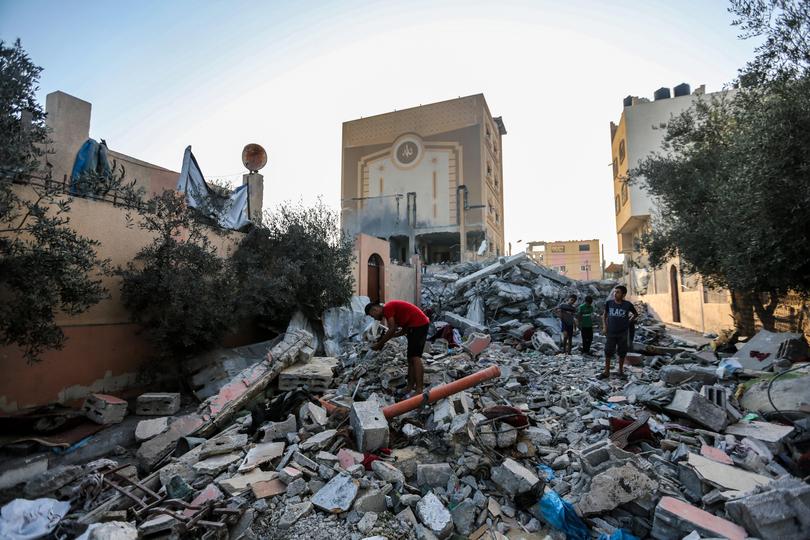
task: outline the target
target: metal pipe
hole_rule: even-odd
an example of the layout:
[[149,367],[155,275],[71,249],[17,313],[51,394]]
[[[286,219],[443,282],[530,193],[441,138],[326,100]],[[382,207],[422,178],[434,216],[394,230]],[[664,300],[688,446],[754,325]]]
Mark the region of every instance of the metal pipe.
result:
[[494,365],[470,375],[449,383],[434,388],[428,392],[404,400],[393,404],[384,408],[383,413],[387,420],[418,408],[422,405],[432,403],[477,385],[487,380],[499,377],[501,373],[498,366]]

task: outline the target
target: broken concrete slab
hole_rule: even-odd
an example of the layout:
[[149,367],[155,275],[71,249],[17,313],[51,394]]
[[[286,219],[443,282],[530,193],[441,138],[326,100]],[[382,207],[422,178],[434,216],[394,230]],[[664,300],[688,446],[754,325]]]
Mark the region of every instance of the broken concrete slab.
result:
[[341,473],[336,476],[325,485],[312,497],[311,502],[318,508],[324,511],[332,513],[346,512],[351,508],[352,504],[357,496],[359,490],[357,482],[347,474]]
[[403,485],[405,482],[405,475],[399,468],[389,463],[379,460],[372,461],[372,470],[383,481],[397,485]]
[[157,418],[139,421],[136,427],[135,433],[135,437],[138,442],[142,442],[152,438],[168,430],[169,426],[169,417],[160,417],[162,418]]
[[793,431],[794,427],[777,424],[773,423],[757,421],[741,422],[730,425],[726,428],[725,433],[735,435],[741,437],[748,437],[769,443],[778,443]]
[[289,414],[285,420],[280,422],[269,422],[261,428],[263,435],[262,442],[269,442],[273,441],[284,440],[288,433],[294,433],[298,431],[295,415]]
[[106,425],[120,423],[126,415],[128,406],[126,401],[111,395],[103,394],[92,394],[86,398],[82,407],[83,414],[89,419],[96,423]]
[[577,506],[582,516],[597,514],[614,509],[623,504],[648,495],[658,488],[658,482],[654,480],[631,461],[621,466],[611,468],[593,477],[589,490],[579,502]]
[[492,481],[500,487],[504,492],[513,497],[519,494],[525,493],[531,490],[540,480],[532,471],[526,468],[511,458],[506,458],[501,465],[492,469],[491,476]]
[[[771,385],[772,376],[765,376],[756,380],[745,392],[740,400],[740,404],[744,409],[763,412],[774,412],[774,406],[782,411],[798,411],[806,408],[810,402],[810,365],[806,370],[802,369],[778,378]],[[770,398],[767,392],[770,384]]]
[[768,477],[750,472],[740,468],[717,462],[697,454],[689,453],[687,462],[696,472],[700,478],[720,488],[727,490],[734,490],[742,492],[750,491],[759,486],[768,484],[772,479]]
[[276,478],[271,480],[257,482],[251,485],[253,494],[256,499],[261,499],[276,496],[285,493],[287,489],[287,485],[279,479]]
[[460,534],[468,536],[473,532],[475,522],[478,512],[476,505],[469,499],[465,499],[451,510],[451,515],[456,529]]
[[263,464],[279,457],[283,454],[285,446],[284,442],[271,442],[269,443],[260,443],[250,449],[238,469],[241,472],[249,471]]
[[460,278],[454,282],[455,289],[459,290],[486,277],[513,267],[529,259],[524,251],[516,255],[509,257],[501,257],[494,263],[468,275]]
[[458,328],[465,332],[483,333],[487,331],[487,327],[474,321],[460,315],[450,312],[445,312],[442,316],[442,320],[452,325],[453,327]]
[[679,390],[676,391],[672,401],[664,407],[667,412],[690,419],[703,426],[715,432],[721,432],[727,424],[727,416],[725,411],[695,391]]
[[227,454],[231,453],[235,451],[244,449],[248,442],[248,436],[245,434],[230,434],[232,435],[221,436],[203,443],[200,449],[200,458],[205,459],[213,456]]
[[62,466],[44,471],[27,482],[23,490],[24,496],[28,499],[35,499],[46,495],[55,491],[79,478],[84,472],[84,467],[73,465],[68,466]]
[[159,515],[141,523],[138,527],[138,531],[141,536],[151,536],[160,533],[167,533],[176,527],[179,523],[176,519],[168,515]]
[[305,441],[299,444],[300,449],[304,451],[313,450],[318,450],[323,448],[331,442],[337,434],[337,430],[326,430],[316,434]]
[[616,446],[609,440],[602,440],[582,450],[578,456],[583,470],[591,476],[594,476],[613,467],[635,460],[635,455]]
[[786,332],[772,332],[767,330],[761,329],[756,335],[743,345],[733,357],[737,359],[744,369],[757,370],[765,370],[780,358],[780,349],[785,342],[796,339],[803,339],[802,334]]
[[810,537],[810,487],[797,479],[785,477],[757,489],[755,493],[739,499],[727,502],[725,508],[730,517],[743,525],[750,534],[762,538],[777,538],[781,540],[802,540]]
[[231,496],[239,495],[255,484],[261,482],[268,482],[276,478],[279,474],[274,471],[265,471],[258,469],[253,469],[243,474],[237,474],[227,479],[218,481],[217,482],[220,487]]
[[704,385],[713,385],[718,379],[715,367],[701,366],[697,364],[689,364],[685,365],[669,365],[665,366],[659,370],[660,379],[670,386],[677,386],[687,381],[692,382],[698,382]]
[[180,408],[181,402],[179,393],[146,393],[139,396],[136,401],[136,414],[150,416],[168,416],[176,414]]
[[710,538],[719,537],[726,538],[730,540],[744,540],[748,536],[744,528],[729,521],[709,513],[688,503],[669,496],[664,496],[656,507],[651,537],[657,540],[669,540],[675,538],[682,538],[693,531],[697,531],[701,536]]
[[362,452],[374,451],[389,446],[389,426],[379,402],[375,399],[366,401],[353,403],[350,412],[350,422],[356,441],[358,450]]
[[315,357],[307,362],[298,362],[282,370],[278,378],[278,386],[280,390],[287,391],[294,390],[301,387],[306,387],[315,392],[324,392],[329,389],[334,375],[334,370],[338,364],[338,359],[329,357]]
[[193,465],[193,469],[200,474],[207,474],[215,476],[242,459],[242,452],[232,452],[227,454],[218,454],[198,462]]
[[205,420],[197,414],[190,414],[175,419],[170,425],[168,430],[143,443],[137,452],[139,467],[146,471],[150,470],[159,462],[173,450],[178,439],[193,433],[205,424]]
[[450,479],[454,474],[452,467],[447,463],[439,463],[435,464],[418,464],[416,469],[417,483],[418,487],[445,487]]
[[353,507],[354,510],[362,513],[367,512],[383,513],[387,510],[385,495],[380,489],[370,489],[359,495],[355,501]]
[[454,525],[452,517],[450,513],[441,501],[433,492],[429,492],[416,504],[416,514],[423,525],[429,529],[440,540],[449,537],[453,530]]
[[313,511],[313,503],[308,501],[300,503],[289,505],[286,508],[284,513],[278,523],[278,527],[283,530],[289,529],[291,527],[299,520],[308,515]]

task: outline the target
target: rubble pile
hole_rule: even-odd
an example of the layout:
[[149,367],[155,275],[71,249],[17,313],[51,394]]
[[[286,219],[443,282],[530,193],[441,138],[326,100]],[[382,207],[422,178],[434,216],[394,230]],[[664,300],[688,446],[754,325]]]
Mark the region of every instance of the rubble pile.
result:
[[501,258],[490,264],[467,262],[453,266],[446,272],[422,276],[422,305],[441,315],[443,321],[464,332],[488,332],[495,341],[523,342],[529,343],[535,333],[540,333],[534,340],[535,346],[554,353],[554,343],[559,343],[560,322],[551,312],[570,295],[576,295],[580,303],[588,294],[594,298],[594,311],[601,314],[605,299],[616,283],[610,280],[584,282],[572,280],[548,268],[537,264],[527,257],[524,252],[514,256]]
[[[452,284],[438,293],[426,291],[437,316],[462,333],[461,346],[436,337],[424,355],[426,392],[413,407],[403,407],[400,389],[406,385],[405,340],[395,337],[380,352],[370,352],[370,340],[382,330],[363,314],[363,297],[323,315],[323,333],[297,320],[281,338],[247,348],[218,351],[193,364],[192,386],[203,401],[195,406],[177,394],[148,392],[133,402],[99,394],[88,399],[82,414],[97,430],[59,453],[24,454],[0,470],[0,487],[9,488],[0,520],[0,538],[129,538],[488,539],[689,538],[810,538],[810,486],[802,480],[810,474],[810,366],[804,341],[790,334],[759,335],[731,352],[719,353],[678,340],[643,311],[636,329],[635,352],[628,356],[627,379],[598,380],[602,359],[580,354],[562,355],[516,331],[526,324],[553,343],[551,311],[568,293],[594,295],[597,314],[610,288],[609,284],[571,282],[522,258],[512,257],[488,266],[468,264],[424,281]],[[431,395],[444,386],[473,376],[475,384],[432,403]],[[592,351],[599,352],[605,339],[597,333]],[[483,309],[484,318],[471,319],[471,311]],[[22,536],[25,526],[42,534]]]

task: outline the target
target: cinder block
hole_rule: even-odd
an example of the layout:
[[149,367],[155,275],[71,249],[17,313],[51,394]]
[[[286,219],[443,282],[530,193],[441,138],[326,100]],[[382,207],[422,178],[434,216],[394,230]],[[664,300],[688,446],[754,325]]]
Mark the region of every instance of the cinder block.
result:
[[671,403],[664,407],[665,410],[676,415],[685,417],[707,428],[716,432],[720,432],[728,425],[725,409],[722,409],[701,395],[696,392],[683,390],[677,390]]
[[746,530],[738,525],[693,506],[688,503],[665,495],[661,500],[656,508],[651,536],[657,540],[668,540],[674,538],[681,538],[693,531],[697,531],[702,537],[720,537],[732,540],[743,540],[748,537]]
[[180,408],[180,393],[147,393],[139,396],[136,401],[136,415],[160,416],[164,416],[176,414]]
[[388,446],[389,436],[388,423],[377,400],[368,400],[370,401],[358,402],[353,403],[350,413],[350,422],[355,435],[358,451],[364,452],[376,450]]
[[703,385],[700,392],[702,396],[703,396],[711,402],[725,410],[728,403],[727,397],[727,392],[724,387],[717,385],[709,386],[711,385]]
[[580,462],[584,471],[592,477],[615,466],[620,466],[629,461],[635,459],[634,454],[625,451],[614,445],[608,440],[603,440],[588,447],[582,450],[579,456]]
[[285,391],[293,390],[306,385],[311,391],[324,392],[329,389],[333,378],[333,369],[337,366],[338,362],[335,358],[325,357],[315,357],[306,362],[298,362],[287,368],[282,371],[278,378],[278,389]]
[[87,397],[83,405],[82,411],[87,418],[97,423],[105,425],[119,423],[123,420],[127,413],[127,402],[117,397],[104,394],[93,394]]

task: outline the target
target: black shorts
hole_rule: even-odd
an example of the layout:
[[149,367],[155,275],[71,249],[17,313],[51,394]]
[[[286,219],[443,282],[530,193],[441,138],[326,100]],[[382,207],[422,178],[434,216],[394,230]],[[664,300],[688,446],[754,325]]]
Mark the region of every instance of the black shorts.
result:
[[417,357],[421,357],[424,351],[429,327],[427,324],[422,326],[409,328],[407,329],[406,334],[408,343],[407,352],[407,358]]
[[628,351],[628,332],[626,331],[617,335],[610,335],[606,336],[605,353],[605,358],[611,358],[616,352],[620,358],[625,357]]

